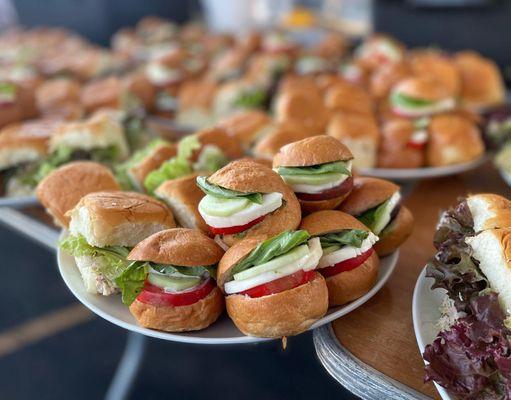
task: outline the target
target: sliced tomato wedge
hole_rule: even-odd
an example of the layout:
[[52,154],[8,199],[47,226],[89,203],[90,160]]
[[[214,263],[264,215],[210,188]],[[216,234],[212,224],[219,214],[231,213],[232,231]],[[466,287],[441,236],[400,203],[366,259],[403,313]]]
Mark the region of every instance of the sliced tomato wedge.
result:
[[312,280],[314,277],[315,270],[307,271],[301,270],[292,274],[275,280],[252,288],[239,293],[240,294],[248,295],[249,297],[254,298],[261,297],[286,291],[302,285]]
[[323,276],[328,277],[336,275],[340,273],[352,270],[356,268],[365,262],[371,255],[375,251],[372,247],[371,249],[354,258],[342,261],[332,266],[324,268],[318,270]]
[[338,186],[321,192],[312,194],[310,193],[295,193],[298,199],[306,201],[317,201],[326,200],[342,196],[352,190],[353,186],[353,177],[349,177]]
[[203,283],[192,290],[180,293],[167,293],[160,287],[153,285],[146,281],[144,288],[137,298],[138,301],[158,307],[159,306],[184,306],[193,304],[208,296],[215,286],[213,279],[209,278]]
[[227,234],[234,234],[242,232],[248,229],[262,221],[266,216],[267,215],[264,215],[244,225],[228,227],[221,228],[213,227],[208,225],[208,227],[210,231],[213,235],[220,234],[218,235]]
[[411,148],[419,150],[421,150],[425,147],[426,143],[426,142],[421,143],[410,141],[406,143],[406,145]]

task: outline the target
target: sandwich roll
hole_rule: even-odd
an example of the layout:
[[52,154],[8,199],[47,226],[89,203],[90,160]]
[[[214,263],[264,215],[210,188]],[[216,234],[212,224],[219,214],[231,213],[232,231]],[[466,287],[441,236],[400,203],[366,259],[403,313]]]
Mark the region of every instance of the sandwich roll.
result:
[[473,228],[475,232],[480,232],[484,230],[511,227],[511,201],[499,195],[488,193],[481,194],[467,195],[466,202],[472,218],[473,224]]

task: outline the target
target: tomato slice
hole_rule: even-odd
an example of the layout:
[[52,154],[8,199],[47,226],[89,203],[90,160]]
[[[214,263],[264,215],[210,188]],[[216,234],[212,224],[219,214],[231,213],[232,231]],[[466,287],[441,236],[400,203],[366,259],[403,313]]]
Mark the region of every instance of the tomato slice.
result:
[[306,201],[317,201],[326,200],[342,196],[352,190],[353,186],[353,177],[349,177],[338,186],[323,191],[318,193],[295,193],[298,199]]
[[328,277],[336,275],[340,273],[352,270],[356,268],[362,264],[371,256],[374,251],[372,247],[369,250],[354,258],[342,261],[334,265],[324,268],[318,270],[323,276]]
[[146,281],[144,288],[137,298],[138,301],[158,307],[159,306],[184,306],[193,304],[208,296],[215,286],[213,279],[209,278],[203,283],[192,290],[180,293],[167,293],[160,287],[153,285]]
[[267,215],[264,215],[244,225],[228,227],[221,228],[213,227],[208,225],[208,227],[210,231],[213,235],[220,234],[218,235],[227,234],[234,234],[242,232],[248,229],[262,221],[266,216]]
[[406,145],[411,148],[418,149],[416,150],[421,150],[425,147],[426,143],[421,143],[410,141],[406,143]]
[[300,286],[310,281],[314,278],[315,270],[307,271],[300,270],[292,274],[275,280],[249,289],[239,293],[242,294],[247,295],[252,298],[256,298],[278,293]]

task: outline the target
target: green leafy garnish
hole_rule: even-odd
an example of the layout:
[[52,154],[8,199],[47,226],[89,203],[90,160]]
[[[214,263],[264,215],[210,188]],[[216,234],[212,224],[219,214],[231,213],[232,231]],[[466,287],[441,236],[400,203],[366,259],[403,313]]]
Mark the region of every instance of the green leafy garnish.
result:
[[197,178],[197,184],[202,191],[212,196],[222,198],[231,199],[243,197],[253,202],[261,205],[263,201],[263,197],[261,193],[248,193],[240,192],[224,188],[220,186],[208,182],[207,177],[201,176]]
[[351,176],[351,172],[346,161],[339,161],[335,162],[328,163],[305,167],[279,167],[278,170],[279,175],[314,175],[328,173],[342,173],[340,174]]
[[254,250],[251,251],[249,255],[236,264],[231,270],[231,274],[234,275],[249,268],[266,263],[272,259],[278,257],[287,253],[296,247],[306,242],[309,238],[308,232],[303,230],[296,231],[286,231],[257,245]]
[[216,265],[202,266],[195,266],[191,267],[185,266],[163,265],[159,265],[151,263],[151,268],[160,273],[168,275],[181,275],[186,276],[201,277],[208,273],[212,278],[216,279]]
[[405,108],[418,108],[428,106],[433,104],[434,102],[432,101],[418,98],[414,98],[395,91],[391,94],[391,98],[390,98],[392,105]]
[[360,248],[363,242],[369,235],[368,231],[354,229],[350,230],[348,229],[340,232],[330,233],[320,236],[320,240],[322,248],[325,248],[333,246],[342,245],[340,246],[346,245],[355,247]]
[[267,95],[265,90],[258,88],[247,90],[241,93],[239,97],[232,103],[235,108],[259,108],[263,106],[267,98]]
[[11,100],[14,100],[16,96],[17,90],[16,86],[13,84],[9,82],[0,82],[0,97]]
[[142,290],[149,271],[149,263],[136,261],[138,262],[132,262],[115,280],[115,282],[120,289],[122,294],[122,301],[126,306],[130,306]]
[[221,149],[216,146],[212,145],[206,145],[201,152],[197,161],[193,166],[194,170],[208,172],[212,173],[216,171],[224,166],[228,164],[229,160],[224,154]]
[[152,194],[162,183],[170,179],[174,179],[188,175],[193,172],[192,166],[189,160],[191,157],[194,151],[200,149],[201,146],[196,136],[191,135],[184,138],[179,142],[177,155],[164,163],[156,170],[149,173],[144,180],[144,186],[148,192]]
[[386,211],[387,205],[390,201],[390,197],[389,199],[379,205],[368,210],[361,215],[356,218],[370,229],[373,233],[377,223]]

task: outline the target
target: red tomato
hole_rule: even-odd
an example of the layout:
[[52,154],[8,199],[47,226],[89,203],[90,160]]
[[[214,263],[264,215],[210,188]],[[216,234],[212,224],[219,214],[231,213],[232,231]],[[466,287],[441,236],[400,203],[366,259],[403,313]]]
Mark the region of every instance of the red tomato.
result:
[[349,177],[338,186],[321,192],[312,194],[308,193],[295,193],[298,199],[306,201],[318,201],[330,199],[343,196],[350,191],[353,187],[353,178]]
[[426,143],[427,142],[419,143],[411,141],[410,141],[405,144],[409,147],[419,150],[421,150],[425,147]]
[[257,224],[263,220],[266,216],[267,215],[264,215],[244,225],[220,228],[213,227],[208,225],[208,227],[210,231],[213,235],[220,234],[218,235],[227,234],[234,234],[242,232]]
[[260,297],[278,293],[300,286],[312,280],[314,277],[315,270],[307,271],[300,270],[292,274],[275,280],[252,288],[239,293],[242,294],[247,295],[252,298]]
[[353,270],[362,264],[370,257],[374,250],[373,248],[369,249],[369,250],[354,258],[342,261],[332,266],[320,269],[319,271],[323,276],[328,277],[336,275],[342,272]]
[[167,293],[160,287],[153,285],[146,281],[144,288],[137,298],[141,302],[155,306],[184,306],[193,304],[208,296],[215,286],[214,281],[210,278],[195,289],[181,293]]

